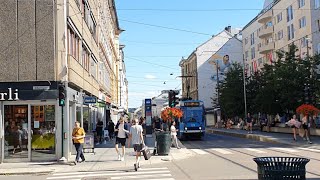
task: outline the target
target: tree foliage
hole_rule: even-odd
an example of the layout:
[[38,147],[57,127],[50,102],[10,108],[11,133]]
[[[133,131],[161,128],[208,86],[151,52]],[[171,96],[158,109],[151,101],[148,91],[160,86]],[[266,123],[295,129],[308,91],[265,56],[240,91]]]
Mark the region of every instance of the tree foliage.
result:
[[[320,84],[318,80],[316,71],[320,64],[320,56],[318,55],[311,57],[302,58],[296,55],[297,50],[296,46],[292,45],[289,48],[288,52],[281,51],[277,52],[278,59],[270,65],[266,63],[261,70],[253,74],[245,80],[246,84],[247,107],[248,112],[255,113],[261,112],[274,115],[278,113],[285,113],[294,112],[297,107],[304,103],[308,102],[319,108]],[[243,77],[242,75],[243,71],[242,66],[235,64],[228,73],[226,79],[220,88],[220,101],[222,112],[231,117],[244,114]],[[306,94],[306,86],[308,86],[308,94]]]

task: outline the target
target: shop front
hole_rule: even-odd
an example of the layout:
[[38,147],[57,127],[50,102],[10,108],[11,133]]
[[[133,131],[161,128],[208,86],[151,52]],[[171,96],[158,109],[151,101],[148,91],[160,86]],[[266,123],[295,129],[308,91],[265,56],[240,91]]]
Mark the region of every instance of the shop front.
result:
[[[57,121],[59,116],[59,107],[57,103],[57,89],[56,83],[43,82],[29,83],[0,83],[0,95],[6,92],[2,91],[9,88],[15,90],[17,97],[13,100],[5,99],[0,101],[0,163],[7,162],[47,161],[57,160],[58,156],[57,147],[59,147],[57,139],[58,135],[57,128],[60,123]],[[13,94],[8,92],[8,97]]]

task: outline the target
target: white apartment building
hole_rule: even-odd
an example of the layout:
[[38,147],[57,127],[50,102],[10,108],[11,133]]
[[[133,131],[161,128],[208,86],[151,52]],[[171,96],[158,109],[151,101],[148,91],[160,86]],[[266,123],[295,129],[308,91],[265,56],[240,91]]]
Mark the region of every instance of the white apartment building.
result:
[[[243,65],[242,48],[242,42],[238,38],[237,34],[239,33],[239,30],[231,30],[230,26],[224,30],[196,48],[186,59],[182,59],[179,64],[181,68],[181,72],[182,76],[189,76],[182,79],[182,97],[185,98],[188,96],[195,100],[202,100],[207,111],[208,110],[215,108],[214,99],[217,99],[217,93],[216,89],[217,85],[217,81],[219,78],[219,82],[223,81],[224,75],[225,70],[227,70],[231,64],[237,62]],[[210,125],[214,124],[216,121],[216,117],[213,119],[207,116],[207,124]],[[215,63],[218,63],[221,69],[217,72]],[[228,60],[226,64],[225,58],[228,57]]]
[[265,63],[269,64],[277,60],[276,53],[277,50],[282,50],[287,51],[290,44],[294,43],[299,50],[296,54],[302,57],[307,57],[307,54],[312,55],[316,53],[320,53],[320,37],[319,32],[320,24],[320,0],[266,0],[265,2],[264,9],[242,29],[243,45],[243,55],[245,60],[247,73],[249,75],[262,68]]

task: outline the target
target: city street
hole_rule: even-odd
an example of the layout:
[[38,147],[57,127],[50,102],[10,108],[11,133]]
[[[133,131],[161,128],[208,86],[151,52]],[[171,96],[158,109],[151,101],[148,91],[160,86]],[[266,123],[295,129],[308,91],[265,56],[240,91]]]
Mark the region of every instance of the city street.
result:
[[[138,172],[134,172],[133,168],[108,169],[96,171],[68,172],[61,173],[57,172],[49,175],[29,176],[23,176],[38,179],[49,179],[53,180],[58,179],[140,179],[163,180],[179,180],[190,179],[194,180],[205,179],[257,179],[257,168],[256,163],[251,159],[255,157],[272,156],[282,156],[305,157],[309,158],[310,162],[306,165],[307,171],[307,178],[312,180],[316,179],[320,179],[320,170],[318,166],[320,159],[320,150],[317,149],[294,147],[278,144],[273,144],[238,138],[218,135],[207,135],[204,141],[198,141],[194,140],[181,142],[187,149],[195,155],[187,159],[170,161],[159,164],[145,165]],[[21,179],[21,176],[1,176],[0,179]]]

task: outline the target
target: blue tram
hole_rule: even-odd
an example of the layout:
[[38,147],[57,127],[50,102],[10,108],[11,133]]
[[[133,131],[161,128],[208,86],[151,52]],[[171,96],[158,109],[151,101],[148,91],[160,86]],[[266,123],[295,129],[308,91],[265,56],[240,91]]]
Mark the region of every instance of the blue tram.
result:
[[205,117],[205,111],[203,102],[198,100],[188,100],[184,101],[180,101],[180,108],[183,112],[183,116],[178,124],[178,128],[179,130],[177,135],[179,139],[184,139],[188,137],[196,138],[200,138],[201,139],[204,137],[205,133],[206,122]]

